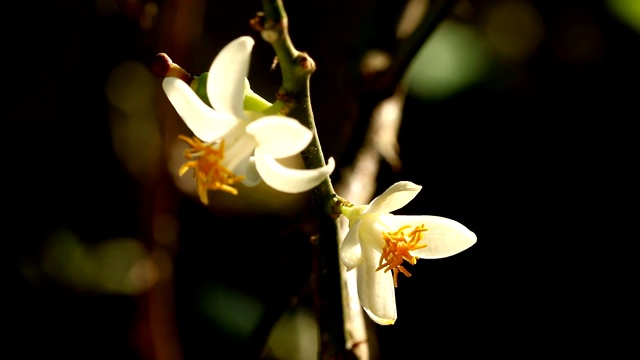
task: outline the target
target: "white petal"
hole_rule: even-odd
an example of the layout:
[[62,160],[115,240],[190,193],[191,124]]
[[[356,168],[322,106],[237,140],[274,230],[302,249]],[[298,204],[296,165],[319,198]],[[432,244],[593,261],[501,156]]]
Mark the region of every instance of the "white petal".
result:
[[312,131],[300,124],[297,120],[287,117],[286,116],[266,116],[254,121],[246,127],[246,131],[254,136],[258,143],[261,150],[277,159],[287,157],[298,153],[305,149],[312,139],[313,135]]
[[411,251],[411,254],[420,258],[429,259],[436,259],[451,256],[467,249],[476,243],[477,238],[476,235],[463,225],[455,220],[437,216],[428,216],[395,216],[393,220],[398,227],[402,225],[408,225],[415,226],[424,224],[427,229],[421,242],[427,244],[426,248]]
[[402,181],[396,183],[390,187],[383,193],[372,201],[368,209],[363,212],[363,214],[379,212],[385,213],[389,213],[401,208],[411,201],[418,193],[421,190],[422,186],[406,181]]
[[397,313],[395,299],[395,291],[392,274],[391,272],[375,271],[379,262],[380,253],[368,246],[361,244],[363,260],[362,265],[357,268],[358,295],[362,306],[372,320],[381,325],[390,325],[394,323],[397,317]]
[[256,167],[261,177],[268,185],[277,190],[287,193],[300,193],[312,189],[323,181],[334,170],[335,164],[333,158],[330,158],[327,165],[321,168],[313,169],[293,169],[284,167],[271,156],[263,152],[259,146],[255,151],[255,157]]
[[251,187],[255,186],[261,182],[261,178],[256,168],[254,156],[246,158],[246,162],[239,167],[243,167],[243,172],[238,174],[244,176],[242,183],[246,186]]
[[362,256],[360,243],[358,234],[361,221],[357,221],[357,222],[351,226],[340,248],[339,252],[340,258],[342,262],[346,267],[348,272],[355,267],[360,265],[363,261]]
[[237,119],[231,115],[219,112],[214,110],[203,102],[188,85],[181,80],[173,77],[168,77],[163,80],[162,86],[168,98],[177,112],[186,124],[197,137],[206,142],[214,141],[222,136],[238,123]]
[[253,154],[256,144],[255,139],[241,128],[234,128],[222,139],[225,141],[225,148],[224,159],[222,164],[237,175],[241,175],[244,170],[240,168],[242,164],[246,164],[249,158]]
[[244,110],[244,104],[245,78],[248,74],[249,68],[251,51],[255,41],[250,36],[243,36],[231,42],[223,48],[213,61],[208,74],[207,87],[207,94],[213,108],[221,112],[229,113],[241,119],[245,119]]
[[383,247],[385,246],[385,242],[380,234],[384,231],[388,232],[397,230],[394,223],[390,228],[382,219],[394,216],[390,214],[381,214],[375,213],[362,216],[362,224],[359,229],[360,242],[365,242],[370,246],[374,247],[377,251],[382,252]]

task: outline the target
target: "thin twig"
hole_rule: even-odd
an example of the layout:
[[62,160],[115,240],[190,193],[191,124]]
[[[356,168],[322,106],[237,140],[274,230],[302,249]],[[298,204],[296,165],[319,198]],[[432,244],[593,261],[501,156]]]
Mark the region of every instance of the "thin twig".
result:
[[[274,49],[283,77],[283,83],[276,97],[276,102],[282,102],[283,112],[299,121],[313,132],[314,136],[310,144],[301,154],[306,168],[317,168],[326,166],[315,124],[309,96],[309,82],[311,74],[315,71],[315,61],[307,54],[296,50],[291,41],[288,31],[288,19],[281,0],[263,0],[264,16],[259,16],[251,22],[255,28],[260,31],[263,39],[271,44]],[[338,254],[338,241],[337,218],[334,208],[337,197],[328,176],[320,185],[313,189],[312,194],[319,226],[317,241],[320,253],[316,302],[321,339],[319,359],[344,359],[353,357],[346,347],[345,326],[344,327],[340,266]]]

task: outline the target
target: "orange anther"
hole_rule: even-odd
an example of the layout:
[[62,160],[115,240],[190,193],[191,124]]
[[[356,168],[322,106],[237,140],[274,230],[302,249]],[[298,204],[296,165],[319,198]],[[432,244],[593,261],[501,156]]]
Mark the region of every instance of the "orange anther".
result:
[[179,170],[179,175],[183,175],[190,169],[194,169],[194,175],[197,185],[197,192],[201,201],[206,205],[208,202],[208,190],[221,190],[236,195],[238,190],[229,186],[242,180],[243,176],[237,176],[221,164],[224,157],[224,141],[220,141],[217,150],[214,146],[217,144],[208,143],[204,143],[196,137],[190,138],[183,135],[179,135],[179,139],[190,145],[190,149],[185,150],[184,156],[188,161],[181,166]]
[[382,236],[386,246],[383,247],[377,271],[384,269],[384,273],[393,269],[394,286],[397,287],[397,276],[398,272],[402,272],[405,276],[409,277],[412,275],[401,265],[405,259],[412,265],[416,264],[417,257],[411,255],[410,251],[427,247],[427,244],[419,244],[427,230],[423,225],[417,226],[406,235],[404,231],[412,226],[404,225],[394,232],[382,232]]

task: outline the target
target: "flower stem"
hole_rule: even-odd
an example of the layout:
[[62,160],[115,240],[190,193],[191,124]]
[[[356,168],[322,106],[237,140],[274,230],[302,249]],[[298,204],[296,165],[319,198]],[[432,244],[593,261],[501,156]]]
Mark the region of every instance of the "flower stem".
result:
[[[263,0],[264,14],[260,14],[251,21],[252,26],[261,33],[262,38],[271,44],[276,54],[283,78],[283,83],[276,97],[276,103],[281,102],[283,106],[281,112],[297,120],[312,131],[314,136],[310,144],[301,154],[305,167],[310,169],[322,167],[326,164],[319,140],[311,107],[309,87],[310,76],[316,69],[315,62],[308,54],[296,50],[290,39],[288,31],[288,19],[281,0]],[[344,325],[340,266],[338,252],[338,236],[337,219],[339,215],[339,205],[344,201],[336,195],[329,177],[311,191],[320,229],[316,240],[320,251],[320,268],[318,272],[318,280],[316,301],[321,338],[319,358],[324,359],[343,357],[350,353],[346,348],[345,323]]]

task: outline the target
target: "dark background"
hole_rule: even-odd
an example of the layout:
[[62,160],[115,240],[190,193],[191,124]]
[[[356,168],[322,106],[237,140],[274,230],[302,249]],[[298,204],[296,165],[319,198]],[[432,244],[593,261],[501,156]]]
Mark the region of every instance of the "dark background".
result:
[[[309,306],[308,279],[316,250],[307,240],[316,228],[307,196],[277,196],[267,191],[266,200],[251,198],[217,196],[207,209],[176,183],[175,137],[187,132],[162,93],[161,80],[146,72],[157,52],[164,52],[194,75],[206,71],[217,51],[237,36],[250,35],[256,39],[249,78],[255,91],[270,99],[279,85],[279,72],[269,70],[274,52],[247,23],[262,8],[259,1],[218,2],[67,0],[5,5],[5,16],[14,20],[3,33],[5,88],[3,118],[5,145],[5,253],[9,255],[8,282],[3,292],[9,321],[4,323],[8,358],[129,359],[230,358],[256,358],[261,339],[226,328],[207,305],[212,302],[239,316],[250,316],[235,297],[280,313],[294,299]],[[636,149],[629,127],[640,119],[638,100],[640,30],[619,18],[606,1],[550,1],[492,0],[460,2],[447,20],[468,27],[486,47],[488,67],[477,80],[440,99],[408,92],[399,139],[402,168],[398,172],[382,161],[376,194],[402,179],[424,186],[418,197],[397,213],[442,215],[461,222],[478,235],[478,244],[458,255],[443,260],[418,262],[396,291],[399,318],[395,326],[375,327],[379,358],[390,359],[406,356],[441,358],[472,354],[500,355],[543,354],[558,346],[568,353],[607,346],[604,341],[590,342],[592,326],[616,316],[589,305],[595,295],[617,293],[601,272],[602,264],[587,261],[610,238],[602,214],[617,214],[613,206],[592,207],[595,202],[627,196],[608,181],[621,185],[637,163],[622,160]],[[394,50],[393,30],[399,6],[380,1],[285,1],[295,46],[310,53],[319,68],[311,79],[312,103],[325,156],[334,156],[339,167],[349,165],[364,128],[359,121],[377,96],[357,68],[365,51],[372,48]],[[524,53],[507,55],[490,46],[490,34],[511,34],[519,27],[505,20],[489,30],[489,19],[494,10],[513,4],[532,13],[541,35]],[[150,279],[127,287],[114,278],[137,259],[153,263]],[[503,19],[518,18],[507,10]],[[340,182],[339,169],[331,177]]]

